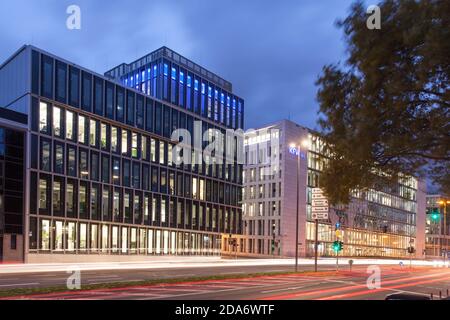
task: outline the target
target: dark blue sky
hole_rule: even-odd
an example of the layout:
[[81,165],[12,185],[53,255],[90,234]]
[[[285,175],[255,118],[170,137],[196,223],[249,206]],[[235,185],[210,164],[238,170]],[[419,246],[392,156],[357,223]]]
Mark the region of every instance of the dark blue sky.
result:
[[[316,89],[314,83],[324,64],[344,61],[344,47],[341,31],[334,26],[336,19],[345,17],[352,0],[284,0],[280,1],[252,0],[164,0],[158,1],[150,0],[69,0],[17,0],[0,2],[0,60],[3,61],[24,44],[34,45],[97,72],[101,73],[123,62],[130,62],[163,45],[167,46],[232,82],[234,86],[234,92],[246,100],[246,128],[255,127],[284,118],[288,118],[313,129],[316,125],[317,114]],[[66,27],[66,8],[72,4],[80,5],[82,12],[82,30],[69,31]]]

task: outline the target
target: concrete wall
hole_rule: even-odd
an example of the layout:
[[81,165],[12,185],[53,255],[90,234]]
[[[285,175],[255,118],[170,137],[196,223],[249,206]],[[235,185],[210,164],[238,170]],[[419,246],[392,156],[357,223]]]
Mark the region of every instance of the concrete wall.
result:
[[24,247],[23,236],[21,235],[16,235],[16,249],[11,249],[11,235],[9,234],[4,234],[3,237],[3,257],[2,262],[5,263],[22,263],[24,260]]
[[418,186],[417,197],[417,217],[416,215],[417,232],[415,245],[416,249],[416,258],[424,258],[425,243],[426,215],[426,184],[424,180],[419,180]]

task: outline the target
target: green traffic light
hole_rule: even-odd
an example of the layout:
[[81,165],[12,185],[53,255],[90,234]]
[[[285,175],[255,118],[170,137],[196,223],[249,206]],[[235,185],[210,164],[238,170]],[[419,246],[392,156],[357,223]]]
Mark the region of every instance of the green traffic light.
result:
[[439,211],[433,211],[431,214],[431,220],[436,221],[438,221],[440,219],[440,215]]
[[343,246],[343,242],[339,241],[335,241],[332,246],[333,251],[336,253],[340,252],[341,250],[342,252]]

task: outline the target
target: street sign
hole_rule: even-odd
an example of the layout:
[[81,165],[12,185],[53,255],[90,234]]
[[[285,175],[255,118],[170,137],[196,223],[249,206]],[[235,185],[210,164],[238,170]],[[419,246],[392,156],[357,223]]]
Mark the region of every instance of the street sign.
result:
[[328,219],[329,205],[328,201],[324,194],[322,189],[318,188],[313,188],[312,191],[312,219],[315,220],[324,220]]
[[328,200],[324,199],[323,200],[321,199],[313,199],[312,202],[312,206],[315,207],[328,207],[329,203],[328,205]]

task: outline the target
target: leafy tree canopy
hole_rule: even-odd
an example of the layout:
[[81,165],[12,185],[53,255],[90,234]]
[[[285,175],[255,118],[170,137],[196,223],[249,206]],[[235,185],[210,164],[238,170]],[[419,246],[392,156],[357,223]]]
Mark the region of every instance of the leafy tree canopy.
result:
[[[366,13],[367,7],[360,1],[353,4],[348,17],[338,22],[337,26],[343,30],[348,53],[346,63],[325,66],[317,81],[320,110],[320,124],[324,138],[332,154],[321,177],[321,184],[332,203],[349,203],[351,190],[372,188],[374,184],[397,181],[400,172],[410,175],[425,176],[440,184],[444,193],[450,190],[450,126],[449,71],[450,49],[450,0],[384,0],[379,5],[381,12],[381,29],[369,30],[366,23],[370,15]],[[385,172],[383,177],[373,172]]]

